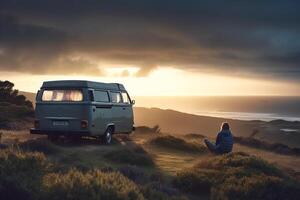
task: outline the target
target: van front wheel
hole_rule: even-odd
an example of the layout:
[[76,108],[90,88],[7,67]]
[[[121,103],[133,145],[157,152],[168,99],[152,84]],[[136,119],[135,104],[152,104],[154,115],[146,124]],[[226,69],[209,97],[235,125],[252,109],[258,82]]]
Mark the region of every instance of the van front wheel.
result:
[[112,129],[110,128],[108,128],[105,133],[102,137],[102,139],[105,144],[110,144],[112,140]]

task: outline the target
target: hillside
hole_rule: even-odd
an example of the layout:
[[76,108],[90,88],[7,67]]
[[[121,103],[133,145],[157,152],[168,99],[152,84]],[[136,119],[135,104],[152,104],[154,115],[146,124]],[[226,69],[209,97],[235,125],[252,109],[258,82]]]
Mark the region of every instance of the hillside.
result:
[[234,135],[237,136],[247,137],[252,136],[259,139],[274,143],[282,143],[294,147],[300,147],[300,132],[285,132],[281,129],[296,129],[300,130],[300,122],[290,122],[282,120],[275,120],[270,122],[258,121],[245,121],[211,117],[194,115],[171,110],[166,110],[155,108],[150,108],[134,107],[135,123],[138,126],[148,126],[152,127],[158,124],[163,132],[169,132],[173,134],[182,135],[190,133],[198,133],[210,137],[215,137],[215,136],[219,130],[220,124],[225,121],[229,122]]
[[2,143],[7,145],[0,150],[0,175],[0,199],[7,199],[21,198],[26,199],[80,199],[84,198],[95,199],[134,199],[165,200],[170,199],[175,200],[222,199],[231,198],[234,191],[235,199],[293,199],[299,195],[299,156],[281,155],[272,152],[236,145],[233,153],[223,156],[219,156],[209,153],[200,140],[161,133],[152,128],[142,127],[129,136],[123,135],[114,135],[114,142],[110,145],[104,145],[98,140],[88,138],[78,139],[71,139],[63,138],[52,144],[43,136],[32,137],[26,132],[4,132]]

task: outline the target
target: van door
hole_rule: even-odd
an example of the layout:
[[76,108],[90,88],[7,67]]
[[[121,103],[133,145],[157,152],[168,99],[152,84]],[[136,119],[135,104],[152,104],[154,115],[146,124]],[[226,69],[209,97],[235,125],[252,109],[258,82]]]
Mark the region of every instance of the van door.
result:
[[111,118],[115,126],[115,132],[117,133],[121,133],[125,131],[124,126],[124,112],[122,104],[122,100],[121,93],[119,92],[114,91],[110,91],[110,96],[112,104],[111,114]]
[[109,100],[109,96],[107,91],[98,90],[94,90],[94,99],[92,111],[92,123],[93,129],[96,134],[103,134],[105,133],[107,124],[111,123],[110,118],[111,120],[111,110],[112,106]]
[[123,119],[123,121],[122,123],[124,127],[124,132],[128,132],[128,133],[132,131],[134,122],[133,121],[133,112],[132,105],[130,99],[130,98],[127,92],[123,91],[122,92],[122,107],[123,115],[124,115],[122,119]]

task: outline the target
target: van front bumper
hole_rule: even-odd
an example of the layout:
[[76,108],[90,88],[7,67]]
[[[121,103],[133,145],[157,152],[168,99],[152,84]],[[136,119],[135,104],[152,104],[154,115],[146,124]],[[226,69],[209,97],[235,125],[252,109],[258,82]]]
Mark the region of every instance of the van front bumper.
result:
[[43,130],[32,128],[31,127],[30,132],[31,134],[35,134],[50,135],[81,135],[85,136],[84,135],[88,136],[91,135],[90,131],[86,130],[76,131],[70,131],[54,130]]

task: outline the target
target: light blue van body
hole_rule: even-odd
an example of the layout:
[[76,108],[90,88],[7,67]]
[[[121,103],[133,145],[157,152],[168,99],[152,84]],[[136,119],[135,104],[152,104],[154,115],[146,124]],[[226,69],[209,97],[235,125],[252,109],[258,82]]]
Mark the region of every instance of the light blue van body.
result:
[[122,84],[114,83],[104,83],[87,81],[69,80],[62,81],[50,81],[44,82],[41,88],[38,92],[36,97],[35,118],[36,116],[35,127],[29,131],[33,134],[61,135],[96,136],[102,136],[109,127],[113,133],[129,133],[133,131],[134,127],[133,109],[132,108],[134,101],[131,100],[125,88]]

